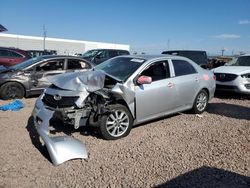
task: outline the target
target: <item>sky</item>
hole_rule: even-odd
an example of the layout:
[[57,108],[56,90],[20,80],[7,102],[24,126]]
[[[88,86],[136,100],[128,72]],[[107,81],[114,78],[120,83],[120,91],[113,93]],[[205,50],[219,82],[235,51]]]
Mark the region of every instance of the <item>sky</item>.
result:
[[242,52],[250,53],[250,0],[144,0],[39,0],[0,0],[0,23],[9,30],[4,33],[37,36],[43,36],[43,25],[45,25],[47,33],[47,37],[91,41],[125,44],[130,45],[130,51],[139,53],[158,54],[165,50],[206,50],[210,55],[221,54],[223,48],[225,50],[224,54],[230,55]]

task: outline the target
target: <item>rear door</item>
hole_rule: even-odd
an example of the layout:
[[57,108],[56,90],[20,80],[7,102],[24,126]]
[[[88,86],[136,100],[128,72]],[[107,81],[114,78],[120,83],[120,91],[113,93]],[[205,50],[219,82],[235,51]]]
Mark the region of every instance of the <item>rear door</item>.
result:
[[167,113],[175,108],[176,98],[176,90],[174,86],[174,82],[173,78],[171,78],[169,66],[169,61],[161,61],[155,62],[150,65],[142,71],[140,75],[149,76],[153,79],[151,84],[135,85],[136,105],[136,117],[138,122],[142,122],[150,119],[158,117]]
[[84,70],[92,68],[91,67],[90,63],[89,63],[86,61],[79,59],[68,58],[67,60],[66,58],[66,72],[71,72]]
[[178,97],[176,104],[179,108],[183,109],[189,105],[192,105],[194,100],[195,96],[199,89],[200,80],[199,75],[197,71],[192,64],[185,60],[172,60],[172,64],[174,71],[176,92],[176,96]]

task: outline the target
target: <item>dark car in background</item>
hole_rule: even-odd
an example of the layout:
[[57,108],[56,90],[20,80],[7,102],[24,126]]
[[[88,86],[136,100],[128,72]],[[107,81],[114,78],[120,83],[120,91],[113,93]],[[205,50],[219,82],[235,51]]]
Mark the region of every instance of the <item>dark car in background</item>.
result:
[[40,94],[45,88],[51,84],[46,77],[60,74],[69,72],[82,71],[92,68],[93,66],[91,63],[84,59],[78,57],[68,56],[40,56],[25,61],[16,65],[12,66],[0,71],[0,98],[5,100],[15,98],[21,98],[25,96]]
[[14,48],[10,48],[0,47],[0,65],[7,67],[12,66],[16,64],[20,63],[26,60],[31,58],[31,57],[28,52],[20,49]]
[[117,49],[94,49],[86,52],[82,55],[83,58],[91,62],[96,65],[97,65],[111,58],[122,55],[128,55],[130,54],[129,51],[125,50]]
[[191,50],[175,50],[171,51],[163,51],[162,54],[174,55],[178,56],[182,56],[190,59],[199,65],[203,68],[207,69],[211,67],[209,67],[208,58],[206,52],[207,51]]

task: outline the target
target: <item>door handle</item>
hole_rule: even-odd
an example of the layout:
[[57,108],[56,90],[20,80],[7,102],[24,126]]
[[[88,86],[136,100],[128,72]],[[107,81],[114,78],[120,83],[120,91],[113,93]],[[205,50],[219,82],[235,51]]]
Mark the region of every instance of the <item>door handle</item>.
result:
[[196,75],[195,80],[197,83],[199,80],[199,79]]
[[175,84],[171,82],[169,82],[167,86],[171,88],[173,88]]

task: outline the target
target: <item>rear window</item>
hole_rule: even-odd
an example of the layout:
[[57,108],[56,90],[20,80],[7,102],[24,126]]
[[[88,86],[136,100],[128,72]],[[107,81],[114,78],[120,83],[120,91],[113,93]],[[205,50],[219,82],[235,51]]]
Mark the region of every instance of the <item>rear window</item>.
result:
[[118,51],[118,54],[121,55],[129,55],[129,52],[127,51]]
[[172,60],[174,68],[175,74],[175,76],[180,76],[192,74],[198,73],[197,72],[193,66],[188,62],[183,60]]
[[162,53],[162,54],[166,54],[173,55],[182,56],[190,59],[199,65],[203,64],[207,64],[208,63],[207,56],[205,51],[165,51],[163,52]]

